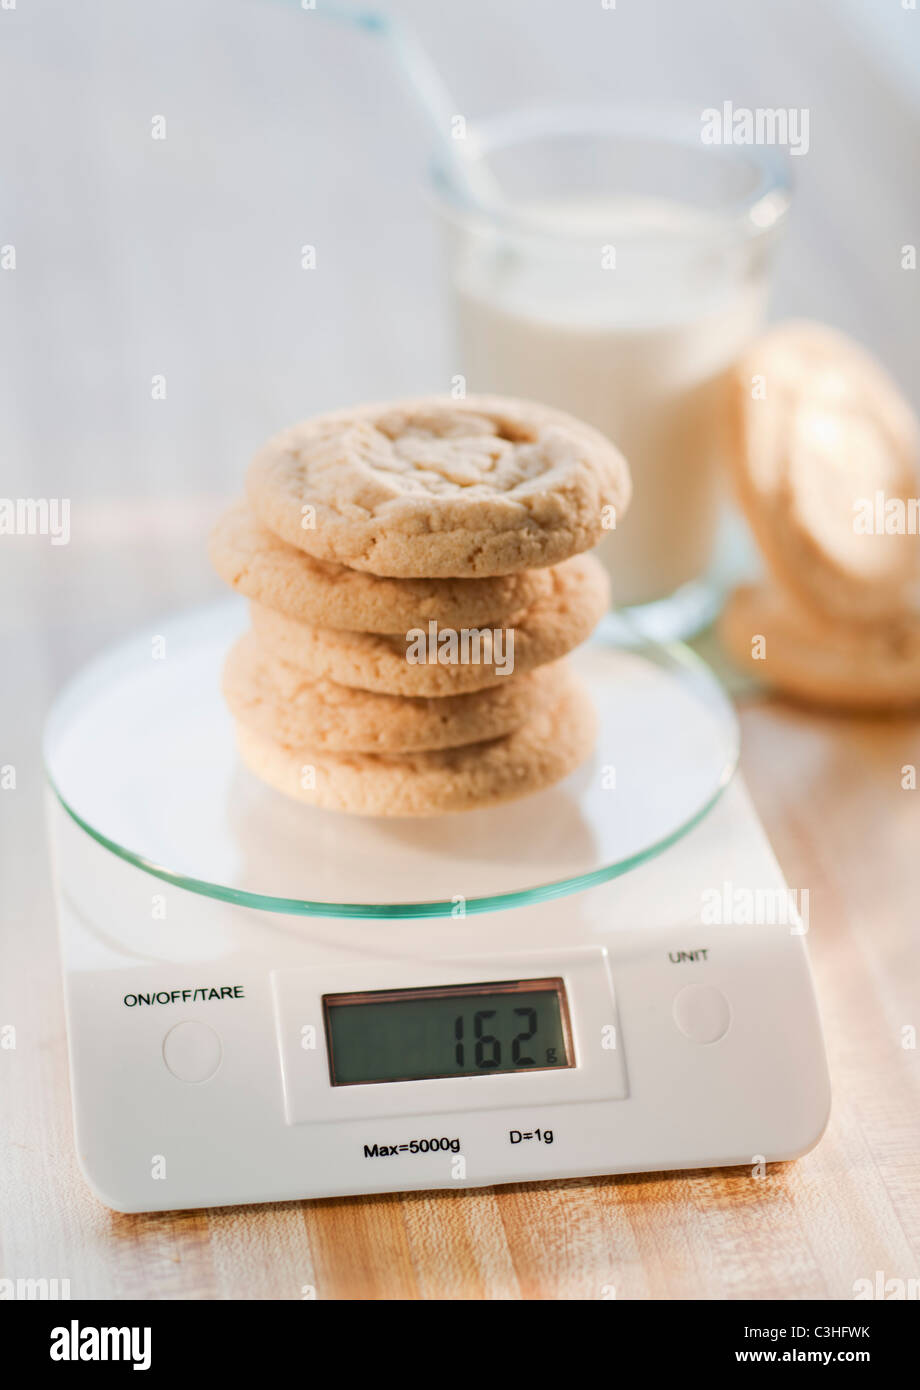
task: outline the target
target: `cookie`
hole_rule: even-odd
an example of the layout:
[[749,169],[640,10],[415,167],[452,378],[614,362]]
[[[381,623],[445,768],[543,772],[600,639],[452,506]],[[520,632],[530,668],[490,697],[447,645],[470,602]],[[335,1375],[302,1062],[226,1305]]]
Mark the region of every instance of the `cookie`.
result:
[[340,686],[322,677],[317,679],[266,654],[256,636],[249,632],[230,650],[224,670],[223,694],[234,718],[257,734],[289,746],[336,752],[411,752],[452,747],[493,739],[511,732],[559,697],[568,677],[563,663],[555,663],[478,692],[440,698],[417,698],[376,693]]
[[[901,709],[920,704],[920,615],[893,624],[869,628],[830,623],[815,617],[775,586],[743,586],[733,593],[720,621],[720,637],[734,661],[759,679],[785,693],[814,705],[857,711],[880,711]],[[762,638],[762,657],[755,657],[755,642]]]
[[[464,647],[463,629],[453,631],[457,640],[457,655],[471,659],[440,663],[409,660],[421,647],[412,631],[389,636],[309,627],[253,602],[251,606],[253,628],[267,651],[318,679],[324,677],[340,685],[395,695],[439,697],[486,689],[557,660],[589,637],[607,608],[610,586],[605,570],[593,556],[578,556],[550,570],[550,592],[500,630],[500,642],[493,641],[491,660],[486,660],[488,642],[471,638]],[[439,650],[424,627],[420,629],[428,655]],[[438,625],[439,635],[449,638],[451,634]]]
[[222,579],[238,592],[266,606],[314,626],[377,633],[395,633],[436,620],[442,626],[469,626],[500,623],[550,591],[549,573],[546,569],[484,579],[399,579],[383,578],[316,558],[290,545],[260,524],[245,500],[228,507],[212,532],[209,543],[210,562]]
[[514,732],[497,739],[452,749],[399,755],[356,753],[319,753],[272,742],[243,724],[237,724],[237,743],[242,760],[255,775],[283,793],[316,806],[363,815],[397,817],[424,817],[481,808],[526,796],[557,783],[589,757],[595,740],[596,718],[590,698],[581,683],[573,678],[554,702]]
[[920,572],[920,538],[915,535],[878,533],[878,499],[906,513],[919,490],[917,421],[892,382],[869,356],[842,335],[813,323],[790,323],[776,327],[752,346],[734,373],[735,447],[730,451],[738,497],[774,578],[805,606],[827,616],[868,623],[897,616],[909,609],[912,586]]
[[551,565],[591,548],[625,512],[631,492],[627,465],[615,447],[596,430],[561,412],[518,400],[481,396],[458,401],[434,398],[365,406],[318,417],[296,425],[271,439],[255,457],[247,475],[247,493],[255,513],[269,530],[314,557],[378,575],[405,578],[482,578]]

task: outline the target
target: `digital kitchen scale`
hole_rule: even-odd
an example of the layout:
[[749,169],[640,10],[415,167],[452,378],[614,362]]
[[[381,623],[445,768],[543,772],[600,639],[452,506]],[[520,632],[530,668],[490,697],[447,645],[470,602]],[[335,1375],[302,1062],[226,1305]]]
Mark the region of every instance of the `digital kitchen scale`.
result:
[[736,769],[739,736],[731,707],[707,669],[685,649],[589,644],[572,658],[591,686],[601,723],[594,759],[556,787],[504,806],[421,821],[354,817],[296,804],[258,782],[239,763],[218,682],[224,655],[247,618],[236,601],[173,620],[100,657],[65,689],[48,720],[45,749],[63,959],[77,1154],[88,1183],[105,1204],[122,1211],[145,1211],[774,1161],[796,1157],[817,1143],[827,1120],[830,1086],[801,922]]

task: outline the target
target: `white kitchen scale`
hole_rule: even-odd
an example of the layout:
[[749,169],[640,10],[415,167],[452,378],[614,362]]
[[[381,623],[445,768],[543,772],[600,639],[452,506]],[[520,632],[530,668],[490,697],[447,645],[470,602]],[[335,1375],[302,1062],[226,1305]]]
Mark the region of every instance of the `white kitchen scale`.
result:
[[572,658],[591,685],[601,724],[594,759],[556,787],[498,808],[423,820],[353,817],[296,804],[258,782],[239,764],[218,683],[223,657],[247,617],[235,601],[173,620],[96,659],[59,697],[45,732],[50,814],[58,895],[77,1152],[86,1180],[105,1204],[127,1212],[741,1164],[795,1158],[816,1144],[827,1121],[830,1085],[802,926],[737,770],[738,732],[733,710],[706,667],[685,649],[591,643]]

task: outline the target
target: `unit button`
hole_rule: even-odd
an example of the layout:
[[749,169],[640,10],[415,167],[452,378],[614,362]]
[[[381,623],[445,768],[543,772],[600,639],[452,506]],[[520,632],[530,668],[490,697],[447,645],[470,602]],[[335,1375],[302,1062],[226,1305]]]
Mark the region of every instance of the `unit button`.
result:
[[166,1035],[162,1050],[165,1063],[169,1071],[178,1079],[188,1082],[204,1082],[214,1075],[221,1062],[222,1048],[219,1036],[208,1024],[198,1021],[186,1021],[175,1025]]
[[677,994],[673,1004],[673,1016],[679,1030],[692,1041],[705,1044],[716,1042],[724,1036],[731,1022],[731,1008],[725,996],[714,986],[703,984],[693,984],[686,987]]

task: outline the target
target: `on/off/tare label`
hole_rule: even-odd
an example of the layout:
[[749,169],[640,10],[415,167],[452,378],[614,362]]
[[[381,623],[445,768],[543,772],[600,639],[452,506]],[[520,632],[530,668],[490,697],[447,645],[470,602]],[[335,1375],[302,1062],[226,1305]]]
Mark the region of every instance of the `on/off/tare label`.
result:
[[417,1138],[406,1142],[389,1145],[376,1143],[363,1145],[364,1158],[373,1158],[395,1156],[401,1154],[422,1154],[442,1152],[448,1152],[456,1154],[460,1152],[460,1138],[438,1137],[440,1138]]

